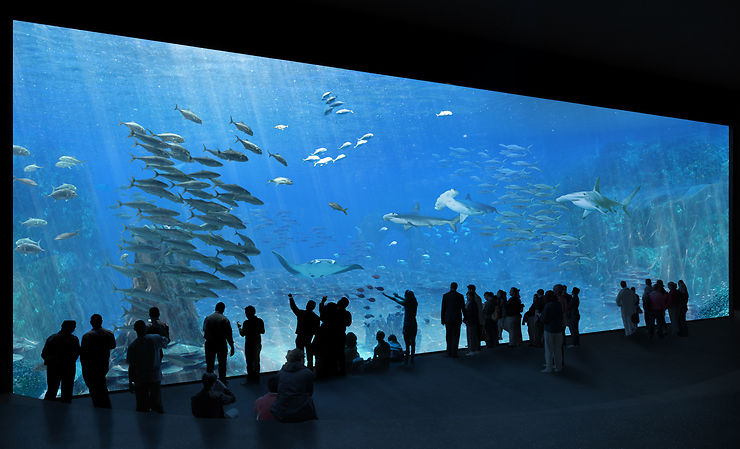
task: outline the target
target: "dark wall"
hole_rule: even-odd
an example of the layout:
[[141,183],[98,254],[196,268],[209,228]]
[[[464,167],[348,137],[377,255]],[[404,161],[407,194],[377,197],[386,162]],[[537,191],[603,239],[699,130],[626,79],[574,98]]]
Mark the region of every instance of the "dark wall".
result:
[[[236,7],[219,4],[210,9],[207,4],[181,5],[181,10],[150,4],[135,5],[100,3],[97,8],[88,6],[84,13],[70,10],[64,5],[11,12],[9,19],[21,20],[336,67],[662,115],[725,124],[737,130],[740,123],[740,87],[729,80],[739,80],[737,51],[740,47],[740,35],[732,22],[733,12],[713,9],[698,2],[678,3],[623,1],[617,10],[598,9],[601,2],[583,2],[567,8],[558,2],[494,2],[459,0],[452,2],[328,0],[311,2],[274,1],[275,6],[252,5]],[[0,370],[0,392],[11,392],[12,301],[6,301],[0,314],[5,369]],[[737,132],[731,132],[731,150],[737,147]],[[731,213],[736,202],[731,178]],[[731,239],[731,254],[735,254],[736,239]],[[736,160],[731,155],[732,174]]]

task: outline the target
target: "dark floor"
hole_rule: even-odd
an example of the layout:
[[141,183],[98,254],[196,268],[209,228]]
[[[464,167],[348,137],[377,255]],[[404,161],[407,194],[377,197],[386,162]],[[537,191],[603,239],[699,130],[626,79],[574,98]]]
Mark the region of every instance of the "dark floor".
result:
[[200,388],[195,384],[163,387],[164,415],[135,413],[133,395],[126,392],[112,394],[113,410],[93,410],[89,397],[78,398],[68,405],[15,396],[0,397],[0,447],[131,448],[169,448],[208,447],[220,448],[281,447],[351,448],[522,447],[671,447],[737,447],[740,418],[740,321],[735,318],[690,322],[691,337],[648,340],[644,332],[630,340],[619,331],[581,336],[581,348],[566,350],[566,370],[558,375],[540,373],[544,350],[525,346],[519,348],[497,347],[472,357],[450,359],[438,354],[419,355],[415,367],[392,366],[388,373],[358,376],[316,383],[314,397],[320,420],[297,424],[254,421],[253,400],[264,393],[265,385],[242,386],[242,377],[230,380],[241,416],[234,420],[195,420],[189,413],[189,397]]

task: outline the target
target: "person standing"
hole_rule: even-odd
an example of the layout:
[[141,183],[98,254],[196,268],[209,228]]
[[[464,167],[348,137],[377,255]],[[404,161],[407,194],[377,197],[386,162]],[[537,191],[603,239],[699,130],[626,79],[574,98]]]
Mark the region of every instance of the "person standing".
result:
[[386,293],[382,292],[383,295],[399,304],[404,308],[403,335],[405,345],[404,360],[404,364],[414,363],[415,347],[415,341],[417,333],[417,323],[416,319],[418,303],[413,291],[406,290],[403,299],[396,293],[392,296],[387,295]]
[[500,315],[499,313],[497,322],[498,330],[498,339],[499,341],[503,339],[503,331],[509,329],[505,329],[506,325],[506,307],[507,301],[506,294],[503,290],[499,289],[497,292],[497,299],[499,307]]
[[80,350],[79,339],[73,334],[77,323],[73,320],[64,320],[59,332],[48,337],[42,350],[41,356],[46,366],[47,376],[47,390],[44,396],[44,400],[56,400],[57,394],[61,384],[61,402],[71,403],[76,371],[76,363]]
[[545,302],[545,293],[543,289],[538,289],[534,301],[535,325],[535,347],[544,347],[544,329],[543,324],[540,318],[542,314],[544,308]]
[[346,374],[345,348],[346,336],[346,330],[352,323],[352,315],[347,309],[350,300],[346,297],[342,297],[337,301],[336,322],[336,334],[333,340],[333,350],[334,358],[337,362],[337,371],[340,376],[345,376]]
[[519,288],[511,287],[509,294],[509,299],[506,304],[506,325],[509,332],[509,347],[518,347],[522,342],[522,332],[521,325],[523,306],[519,294]]
[[680,294],[680,301],[679,322],[681,325],[681,333],[679,333],[679,336],[686,337],[688,336],[687,317],[689,294],[686,285],[683,280],[678,280],[678,290]]
[[247,383],[259,383],[260,365],[260,353],[262,348],[261,341],[261,335],[265,333],[264,323],[263,320],[257,317],[255,309],[251,304],[245,308],[245,315],[247,319],[243,326],[237,321],[238,330],[240,335],[245,337],[245,342],[244,346],[245,354],[247,377],[246,379]]
[[129,367],[128,373],[129,379],[129,389],[134,391],[136,395],[136,411],[145,412],[153,410],[159,413],[164,413],[161,398],[161,372],[162,350],[170,342],[167,338],[157,334],[147,334],[147,324],[142,320],[137,320],[133,325],[138,337],[128,346],[126,357]]
[[677,284],[671,281],[668,285],[669,290],[666,296],[666,305],[669,315],[671,325],[670,328],[670,334],[673,336],[677,336],[682,333],[680,320],[681,296],[680,292],[677,289]]
[[545,298],[546,302],[541,319],[543,323],[544,327],[545,368],[542,372],[547,373],[558,372],[563,369],[563,364],[562,341],[563,335],[562,331],[563,315],[562,305],[558,299],[552,291],[546,291]]
[[580,342],[579,325],[580,318],[579,309],[580,301],[579,297],[580,289],[577,287],[573,287],[569,298],[568,307],[568,320],[567,325],[571,335],[572,343],[569,347],[579,347]]
[[622,320],[626,336],[630,336],[634,334],[635,330],[635,325],[631,318],[636,312],[635,296],[630,288],[628,288],[626,281],[621,281],[620,284],[621,289],[618,293],[616,300],[616,304],[620,307]]
[[454,358],[458,357],[457,353],[459,344],[460,330],[465,312],[465,301],[463,295],[457,292],[458,283],[452,282],[449,291],[443,295],[441,310],[441,324],[445,326],[447,351],[447,355]]
[[110,351],[116,347],[116,341],[113,332],[102,327],[102,316],[98,314],[93,314],[90,319],[92,329],[83,335],[80,348],[80,357],[83,379],[88,388],[94,407],[105,408],[111,408],[111,404],[106,379],[106,375],[109,370]]
[[471,284],[467,286],[466,300],[465,312],[466,317],[464,321],[466,325],[467,342],[468,350],[468,355],[473,355],[481,351],[480,339],[481,327],[480,323],[482,316],[482,305],[479,306],[480,298],[475,291],[475,286]]
[[160,319],[160,310],[156,307],[151,307],[149,310],[150,323],[147,327],[147,334],[157,334],[165,337],[169,340],[171,340],[170,335],[169,325]]
[[648,323],[648,330],[649,336],[652,340],[656,326],[659,338],[663,338],[664,334],[665,321],[666,299],[667,294],[664,289],[662,280],[658,279],[656,282],[649,295],[650,320]]
[[306,356],[308,369],[313,369],[314,352],[312,342],[318,332],[320,324],[319,316],[314,311],[317,303],[311,299],[307,302],[305,310],[299,309],[296,305],[292,294],[288,294],[291,309],[296,316],[297,320],[296,332],[296,348],[303,350]]
[[333,349],[334,339],[336,336],[337,304],[333,302],[326,303],[328,297],[324,296],[319,304],[319,317],[321,322],[318,333],[314,341],[316,360],[316,379],[322,379],[332,377],[337,374],[337,361]]
[[203,329],[205,341],[205,353],[206,369],[208,373],[213,373],[215,368],[215,360],[218,359],[218,363],[219,379],[226,384],[227,358],[227,342],[230,347],[229,356],[233,356],[235,352],[233,340],[232,329],[229,319],[224,315],[225,305],[222,301],[216,304],[214,313],[206,317],[203,324]]
[[484,293],[485,302],[483,306],[484,325],[486,340],[486,347],[489,348],[498,345],[498,330],[497,321],[500,314],[500,308],[498,305],[498,301],[492,292],[489,291]]
[[649,334],[652,324],[651,310],[649,304],[649,296],[653,289],[652,282],[650,278],[646,278],[645,281],[645,285],[642,296],[642,308],[647,329]]

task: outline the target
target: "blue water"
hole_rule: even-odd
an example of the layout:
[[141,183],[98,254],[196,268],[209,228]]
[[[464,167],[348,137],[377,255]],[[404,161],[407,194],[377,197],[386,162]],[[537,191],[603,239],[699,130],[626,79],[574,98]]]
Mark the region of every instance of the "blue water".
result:
[[[219,169],[175,161],[181,171],[219,171],[222,181],[241,185],[265,203],[261,206],[242,203],[231,211],[247,225],[240,233],[251,237],[262,254],[249,257],[255,271],[233,281],[239,290],[218,290],[219,298],[205,298],[193,304],[197,318],[164,315],[183,354],[198,359],[198,326],[219,300],[225,302],[231,323],[244,320],[243,307],[251,303],[266,323],[261,369],[276,370],[293,343],[294,318],[286,300],[290,291],[302,306],[308,299],[348,297],[362,356],[372,354],[372,337],[378,329],[401,335],[397,306],[377,293],[414,290],[419,301],[419,352],[443,349],[445,333],[439,323],[439,301],[451,281],[477,284],[479,293],[518,286],[527,308],[535,291],[559,283],[581,287],[581,332],[621,328],[621,318],[614,302],[619,280],[626,279],[640,291],[642,278],[685,279],[691,295],[689,319],[727,315],[729,130],[723,126],[221,52],[19,22],[13,22],[13,144],[28,148],[30,156],[13,156],[13,176],[32,179],[39,185],[13,184],[13,241],[28,236],[45,250],[39,254],[14,254],[14,392],[37,396],[45,389],[38,355],[44,340],[66,319],[77,319],[79,337],[86,331],[91,313],[103,314],[105,328],[130,324],[121,314],[129,306],[113,288],[132,288],[131,279],[104,265],[122,264],[120,244],[131,237],[123,225],[143,226],[134,209],[114,205],[139,198],[190,215],[187,207],[129,187],[131,177],[142,180],[155,174],[132,156],[148,156],[120,122],[133,121],[156,133],[178,133],[193,156],[212,156],[202,148],[242,151],[249,162],[223,161]],[[495,206],[499,212],[468,217],[453,230],[447,225],[409,229],[382,219],[385,214],[413,212],[452,220],[459,214],[449,209],[435,210],[435,200],[452,188],[474,200]],[[552,200],[567,193],[592,190],[598,177],[601,193],[620,202],[640,186],[627,211],[581,217],[584,211],[569,202],[556,203]],[[341,265],[359,264],[364,268],[318,279],[302,279],[283,270],[272,251],[299,265],[314,259],[332,259]],[[171,366],[165,383],[199,378],[201,365]],[[324,115],[323,93],[329,90],[354,113]],[[64,182],[76,185],[78,197],[65,201],[46,196]],[[319,167],[302,160],[322,146],[328,150],[319,156],[346,157]],[[121,330],[113,364],[118,363],[131,333]],[[235,137],[248,138],[265,152],[260,156],[245,150]],[[85,162],[72,168],[54,167],[63,154]],[[230,359],[230,374],[244,373],[244,360],[239,355]],[[230,118],[247,123],[255,134],[249,137],[230,124]],[[47,226],[31,229],[20,223],[31,217],[46,219]],[[195,112],[204,123],[188,122],[174,106]],[[559,235],[577,238],[573,247],[559,248]],[[517,145],[528,149],[506,157],[504,145]],[[215,255],[215,248],[194,240],[202,254]],[[267,183],[278,176],[292,179],[292,186]],[[229,227],[214,233],[240,243]],[[53,240],[60,232],[80,232],[68,240]],[[268,151],[285,157],[287,168],[268,156]],[[355,148],[358,138],[368,133],[374,137]],[[331,201],[347,209],[347,215],[328,206]],[[33,172],[23,172],[29,163],[44,167]]]

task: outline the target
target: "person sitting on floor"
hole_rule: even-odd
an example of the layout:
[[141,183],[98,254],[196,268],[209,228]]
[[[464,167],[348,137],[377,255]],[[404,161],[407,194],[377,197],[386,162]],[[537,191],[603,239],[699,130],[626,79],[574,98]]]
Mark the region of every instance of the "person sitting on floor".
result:
[[390,361],[393,362],[404,361],[404,353],[402,347],[398,341],[396,336],[392,334],[388,338],[388,343],[390,347]]
[[220,381],[215,373],[204,373],[202,377],[203,389],[191,398],[191,409],[194,416],[200,418],[235,418],[238,414],[237,409],[224,410],[224,405],[234,403],[236,399],[234,394]]
[[374,353],[373,358],[366,361],[365,367],[365,371],[382,371],[388,369],[390,362],[391,351],[389,343],[385,341],[385,333],[382,331],[378,331],[376,335],[376,339],[378,343],[374,349]]
[[254,409],[257,421],[276,420],[270,409],[277,398],[278,390],[278,376],[271,376],[267,382],[268,392],[256,400],[254,405]]
[[314,373],[304,365],[305,353],[300,349],[289,350],[286,356],[286,362],[278,373],[278,396],[270,408],[271,412],[278,421],[285,422],[296,422],[317,419],[314,403],[312,399],[313,389]]

